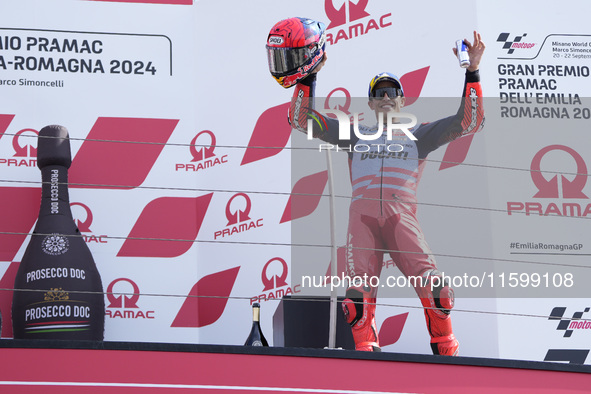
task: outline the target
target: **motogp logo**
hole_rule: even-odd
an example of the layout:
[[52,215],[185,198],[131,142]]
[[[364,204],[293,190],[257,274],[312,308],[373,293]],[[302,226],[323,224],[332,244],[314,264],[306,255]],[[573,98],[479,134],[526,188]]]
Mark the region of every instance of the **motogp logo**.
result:
[[570,318],[564,316],[567,308],[563,307],[554,307],[547,320],[559,320],[556,330],[560,331],[564,331],[564,338],[571,337],[575,330],[591,330],[591,321],[582,317],[584,314],[589,312],[591,308],[587,307],[582,311],[576,311]]
[[527,33],[520,35],[515,36],[511,42],[509,39],[510,33],[500,33],[497,39],[497,43],[498,42],[504,43],[502,49],[506,49],[508,54],[513,54],[516,49],[529,49],[533,48],[536,44],[534,43],[530,43],[522,42],[523,38],[527,36]]

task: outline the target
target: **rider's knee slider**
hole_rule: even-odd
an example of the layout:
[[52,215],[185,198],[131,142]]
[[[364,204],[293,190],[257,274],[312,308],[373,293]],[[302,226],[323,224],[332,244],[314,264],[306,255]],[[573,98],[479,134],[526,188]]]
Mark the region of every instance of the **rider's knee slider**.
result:
[[433,269],[428,271],[427,271],[422,275],[424,282],[432,292],[433,298],[436,308],[444,314],[449,315],[454,306],[455,294],[449,283],[449,278],[442,275],[440,271]]
[[358,290],[354,289],[348,289],[345,296],[345,299],[342,304],[343,314],[344,312],[345,320],[353,327],[363,316],[363,311],[364,305],[363,300],[364,296],[363,293]]

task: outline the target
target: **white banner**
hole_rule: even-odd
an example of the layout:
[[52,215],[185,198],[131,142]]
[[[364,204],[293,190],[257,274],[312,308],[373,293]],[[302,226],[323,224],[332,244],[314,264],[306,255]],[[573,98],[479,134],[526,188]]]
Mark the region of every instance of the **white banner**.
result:
[[[452,322],[463,356],[588,363],[589,307],[582,289],[589,274],[587,234],[591,189],[586,185],[591,154],[585,130],[591,116],[589,112],[591,37],[585,30],[591,6],[582,0],[499,2],[428,1],[396,3],[375,0],[277,1],[240,2],[235,0],[107,1],[57,1],[26,0],[3,6],[0,21],[0,179],[2,215],[11,219],[0,224],[0,288],[10,290],[38,211],[40,176],[36,163],[36,135],[47,124],[61,124],[70,130],[73,161],[70,171],[70,197],[73,215],[97,263],[106,294],[105,340],[231,344],[242,345],[250,329],[251,303],[261,302],[262,329],[272,345],[275,326],[272,320],[282,297],[307,294],[296,268],[308,263],[313,276],[327,275],[331,258],[325,153],[286,123],[292,91],[279,86],[270,75],[264,46],[270,29],[278,20],[301,15],[327,24],[327,63],[318,76],[316,96],[326,98],[328,106],[348,109],[350,99],[365,98],[371,77],[386,70],[402,78],[406,91],[433,103],[427,122],[454,114],[459,105],[465,76],[451,50],[455,41],[480,32],[487,47],[480,67],[486,118],[484,131],[441,147],[428,156],[418,192],[418,219],[440,270],[451,277],[457,298]],[[378,293],[377,324],[385,352],[431,354],[422,307],[411,288],[400,298]],[[344,254],[351,189],[346,153],[333,153],[337,207],[337,245]],[[13,337],[10,322],[11,291],[1,291],[2,337]],[[402,274],[386,256],[381,278]],[[313,195],[298,211],[298,194]],[[410,114],[422,107],[419,101],[406,107]],[[369,108],[364,119],[373,122]]]

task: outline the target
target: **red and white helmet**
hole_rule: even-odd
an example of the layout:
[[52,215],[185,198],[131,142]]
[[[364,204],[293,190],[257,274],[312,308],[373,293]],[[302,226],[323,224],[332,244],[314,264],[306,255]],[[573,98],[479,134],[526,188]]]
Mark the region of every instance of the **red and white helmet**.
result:
[[310,74],[323,58],[325,50],[325,27],[324,23],[305,18],[294,17],[277,22],[272,28],[268,36],[266,46],[268,58],[269,70],[278,83],[284,87],[289,88]]

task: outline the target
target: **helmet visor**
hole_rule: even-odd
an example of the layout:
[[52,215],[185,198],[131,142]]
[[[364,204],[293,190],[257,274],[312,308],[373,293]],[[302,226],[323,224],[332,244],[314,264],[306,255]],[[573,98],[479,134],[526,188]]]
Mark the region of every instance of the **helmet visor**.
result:
[[296,69],[301,66],[306,64],[311,57],[311,51],[308,47],[296,48],[276,48],[267,46],[268,63],[270,72],[274,74],[286,74]]

